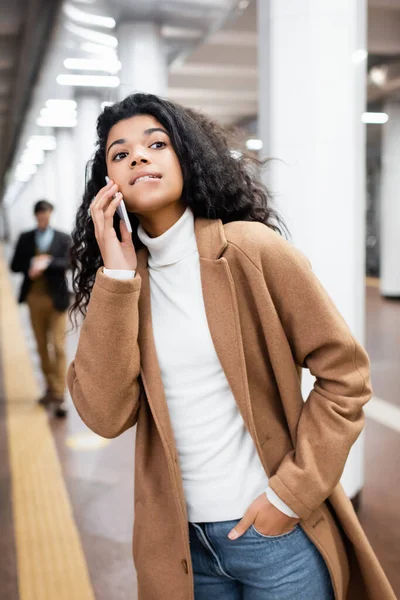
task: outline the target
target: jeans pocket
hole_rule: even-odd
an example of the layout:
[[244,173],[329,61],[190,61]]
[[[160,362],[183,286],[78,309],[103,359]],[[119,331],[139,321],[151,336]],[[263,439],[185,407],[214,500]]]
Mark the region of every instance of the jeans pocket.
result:
[[299,525],[297,524],[289,531],[279,535],[273,536],[271,536],[265,535],[258,531],[254,525],[253,523],[250,527],[250,531],[258,537],[263,539],[272,540],[282,540],[291,536],[299,530]]

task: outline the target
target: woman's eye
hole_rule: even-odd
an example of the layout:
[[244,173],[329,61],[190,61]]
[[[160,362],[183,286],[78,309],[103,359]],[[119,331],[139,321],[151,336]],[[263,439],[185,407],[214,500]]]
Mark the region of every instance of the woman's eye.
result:
[[113,158],[113,161],[120,161],[122,156],[122,158],[127,155],[127,152],[121,152],[117,153]]
[[155,147],[156,149],[161,148],[166,146],[166,143],[162,141],[157,141],[159,142],[155,142],[149,147],[151,148]]

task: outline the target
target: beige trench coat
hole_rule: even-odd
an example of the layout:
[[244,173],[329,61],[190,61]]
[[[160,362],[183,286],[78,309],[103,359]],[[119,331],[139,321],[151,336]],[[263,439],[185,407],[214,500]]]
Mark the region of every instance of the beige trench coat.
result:
[[[301,518],[301,526],[325,559],[332,578],[336,600],[395,600],[395,596],[360,525],[352,506],[338,483],[349,451],[364,425],[363,406],[371,396],[368,356],[351,335],[344,321],[312,272],[308,262],[299,251],[263,224],[236,222],[224,225],[218,220],[195,219],[195,230],[200,259],[202,286],[207,318],[214,345],[244,421],[253,439],[272,488]],[[137,574],[140,600],[193,600],[194,595],[186,510],[178,458],[155,348],[152,329],[147,252],[144,248],[138,254],[137,276],[131,281],[113,280],[98,271],[76,356],[68,371],[68,383],[74,403],[83,421],[95,432],[107,438],[115,437],[137,423],[135,463],[135,514],[133,553]],[[307,366],[316,377],[314,389],[304,404],[301,393],[300,376],[301,366]]]

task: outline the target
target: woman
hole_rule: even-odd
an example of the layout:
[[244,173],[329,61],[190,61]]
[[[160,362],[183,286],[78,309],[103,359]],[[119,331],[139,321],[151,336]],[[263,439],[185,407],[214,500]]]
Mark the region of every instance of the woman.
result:
[[[234,158],[223,130],[203,116],[152,95],[135,94],[104,110],[97,121],[98,144],[73,236],[73,257],[76,300],[73,309],[85,315],[76,357],[68,373],[69,389],[80,416],[94,432],[111,439],[137,423],[135,475],[135,519],[133,549],[141,600],[263,600],[394,599],[394,595],[338,482],[348,453],[363,427],[362,407],[371,395],[367,355],[355,340],[301,254],[280,236],[281,223],[271,208],[267,192],[257,180],[246,157]],[[301,397],[299,371],[304,365],[316,376],[316,383],[305,405]],[[123,197],[130,216],[134,234],[114,215]]]

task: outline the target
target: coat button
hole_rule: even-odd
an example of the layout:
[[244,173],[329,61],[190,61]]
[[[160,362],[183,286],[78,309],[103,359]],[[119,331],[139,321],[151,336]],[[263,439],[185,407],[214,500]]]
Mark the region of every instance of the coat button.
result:
[[183,568],[186,574],[188,574],[189,570],[188,569],[188,565],[186,559],[183,559],[181,562]]

